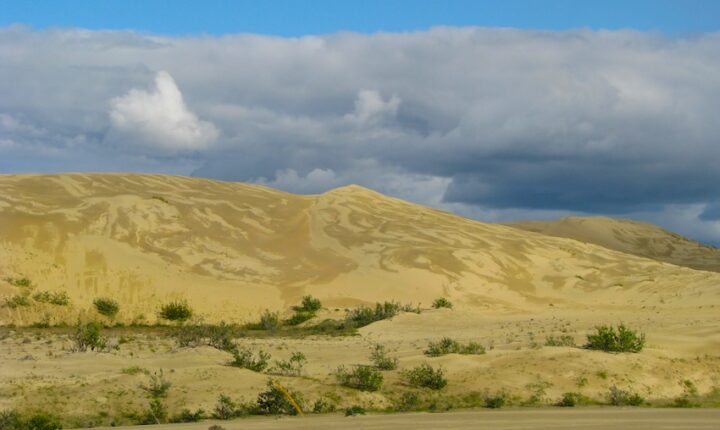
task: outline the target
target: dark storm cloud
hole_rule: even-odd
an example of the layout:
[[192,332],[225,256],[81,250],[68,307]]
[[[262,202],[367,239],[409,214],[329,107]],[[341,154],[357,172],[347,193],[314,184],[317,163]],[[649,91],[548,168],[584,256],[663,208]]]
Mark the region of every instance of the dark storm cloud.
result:
[[298,192],[319,192],[351,181],[424,203],[445,207],[472,216],[489,217],[586,212],[641,215],[667,224],[692,221],[692,234],[720,240],[715,206],[719,200],[720,155],[720,34],[706,34],[678,37],[629,31],[525,31],[508,29],[438,28],[425,32],[365,35],[342,33],[319,37],[286,38],[246,35],[215,37],[164,37],[134,33],[73,30],[34,31],[20,26],[0,31],[0,170],[127,170],[157,170],[188,173],[217,178],[260,182]]

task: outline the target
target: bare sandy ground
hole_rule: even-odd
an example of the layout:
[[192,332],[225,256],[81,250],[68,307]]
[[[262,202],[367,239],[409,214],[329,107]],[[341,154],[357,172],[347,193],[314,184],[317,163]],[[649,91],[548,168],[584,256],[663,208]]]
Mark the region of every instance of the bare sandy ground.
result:
[[314,430],[346,428],[368,430],[417,430],[421,429],[444,430],[466,429],[531,430],[579,429],[586,430],[604,429],[625,430],[716,430],[720,421],[720,410],[642,409],[619,409],[595,408],[593,409],[561,410],[514,410],[492,411],[468,411],[437,414],[419,413],[394,414],[345,417],[337,415],[274,419],[256,418],[230,421],[134,427],[121,427],[125,429],[136,428],[166,430],[206,430],[210,425],[217,424],[228,430],[252,429],[257,430]]

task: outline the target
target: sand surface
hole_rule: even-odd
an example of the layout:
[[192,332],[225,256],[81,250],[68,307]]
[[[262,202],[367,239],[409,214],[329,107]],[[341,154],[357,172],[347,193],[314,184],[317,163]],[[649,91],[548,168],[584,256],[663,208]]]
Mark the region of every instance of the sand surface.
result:
[[[474,221],[391,198],[354,185],[313,196],[297,196],[258,186],[161,175],[68,174],[62,175],[0,175],[0,302],[25,293],[28,306],[0,307],[0,356],[0,409],[44,410],[103,426],[149,406],[140,385],[147,382],[147,374],[163,370],[173,386],[166,401],[171,415],[184,408],[212,410],[220,393],[251,403],[264,388],[269,375],[227,366],[230,354],[209,347],[179,348],[171,338],[146,330],[110,330],[106,336],[119,347],[108,352],[72,352],[69,329],[8,328],[96,319],[109,323],[156,323],[159,306],[171,300],[188,300],[199,321],[243,323],[255,319],[264,309],[278,310],[285,317],[305,293],[321,298],[324,308],[316,318],[342,318],[347,308],[389,300],[421,304],[421,314],[408,313],[362,328],[356,337],[238,338],[239,344],[268,351],[274,359],[287,359],[293,351],[303,352],[309,361],[301,377],[278,377],[282,384],[301,393],[308,406],[318,399],[333,398],[339,408],[359,404],[376,410],[393,407],[402,393],[414,390],[401,381],[399,372],[425,362],[445,369],[449,385],[439,393],[420,393],[444,403],[478,405],[484,395],[504,392],[513,404],[553,405],[568,390],[604,403],[612,385],[637,393],[656,405],[667,405],[693,388],[697,397],[720,394],[720,273],[683,267],[677,259],[663,261],[611,246]],[[596,325],[622,322],[647,334],[647,346],[640,354],[611,354],[574,347],[545,347],[547,336],[569,335],[580,346]],[[387,372],[382,390],[370,394],[338,386],[332,372],[340,365],[367,364],[372,343],[382,343],[401,363],[398,371]],[[312,423],[356,423],[362,428],[387,425],[412,426],[437,419],[458,420],[454,425],[471,425],[473,417],[510,417],[525,411],[502,414],[372,416],[352,420],[336,417],[312,418]],[[428,343],[444,336],[485,345],[487,354],[471,356],[454,354],[433,358],[423,355]],[[115,298],[122,307],[114,322],[98,314],[91,303],[98,297]],[[621,416],[612,411],[574,411],[590,425]],[[69,304],[55,305],[32,298],[43,291],[68,294]],[[694,417],[698,426],[715,412],[653,411],[671,417]],[[659,420],[641,410],[636,426],[674,423],[673,419]],[[453,309],[430,309],[432,300],[443,295],[454,304]],[[550,417],[556,412],[539,411],[512,429]],[[696,259],[706,268],[717,264],[711,251]],[[257,425],[284,425],[285,421],[260,420]],[[228,429],[254,421],[227,422]],[[31,286],[15,285],[22,277],[31,280]],[[627,232],[632,241],[646,233]]]

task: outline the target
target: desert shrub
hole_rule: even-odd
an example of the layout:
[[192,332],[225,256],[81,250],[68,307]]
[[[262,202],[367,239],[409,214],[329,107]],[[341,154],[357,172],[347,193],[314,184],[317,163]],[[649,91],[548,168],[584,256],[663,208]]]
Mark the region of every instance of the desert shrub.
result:
[[374,344],[371,351],[370,359],[375,367],[380,370],[395,370],[398,365],[398,359],[396,358],[388,357],[384,346],[380,344]]
[[230,366],[243,368],[257,372],[261,372],[267,368],[270,357],[270,354],[262,350],[258,351],[256,354],[248,348],[242,347],[238,347],[232,352],[234,360],[230,362]]
[[272,381],[268,381],[266,391],[261,392],[258,396],[257,401],[257,409],[260,414],[277,415],[297,415],[301,410],[301,406],[302,400],[301,396],[297,393],[282,389]]
[[432,307],[436,309],[445,308],[452,309],[453,305],[452,304],[449,300],[444,297],[436,298],[433,302]]
[[202,420],[206,417],[204,409],[198,409],[194,412],[188,409],[183,409],[181,412],[173,416],[170,420],[171,423],[183,423],[198,422]]
[[356,365],[350,371],[343,366],[338,367],[335,373],[339,383],[344,386],[365,391],[378,391],[382,385],[384,378],[381,372],[372,366],[362,365]]
[[447,385],[447,381],[444,376],[444,369],[441,367],[434,369],[431,365],[424,363],[414,368],[401,372],[401,377],[411,386],[428,388],[436,390],[442,389]]
[[228,396],[220,394],[216,405],[213,412],[212,417],[217,419],[224,420],[228,420],[234,418],[238,415],[238,411],[236,403]]
[[67,293],[63,291],[64,292],[55,292],[44,291],[40,292],[37,292],[32,296],[35,301],[43,303],[48,303],[54,305],[63,306],[68,305],[70,301]]
[[498,393],[489,395],[484,398],[484,407],[492,409],[498,409],[503,407],[507,401],[507,395],[504,393]]
[[639,394],[620,389],[613,385],[610,389],[608,395],[608,401],[610,405],[617,406],[639,406],[643,404],[644,400]]
[[282,323],[279,316],[279,312],[272,312],[266,309],[261,316],[259,322],[246,324],[246,329],[257,330],[275,331],[281,327]]
[[187,320],[191,318],[193,314],[192,310],[186,301],[174,301],[162,305],[158,314],[161,318],[169,321],[182,322]]
[[635,331],[628,328],[622,323],[616,328],[609,326],[600,326],[596,327],[596,332],[587,335],[587,343],[584,348],[595,350],[601,350],[607,352],[629,352],[636,353],[641,351],[645,344],[645,334],[639,334]]
[[307,361],[306,356],[301,352],[294,352],[288,360],[276,360],[275,365],[274,372],[285,376],[299,376],[302,372],[303,368]]
[[79,323],[77,324],[74,335],[72,339],[74,343],[74,351],[85,352],[88,348],[91,350],[100,350],[106,347],[106,340],[102,335],[102,325],[94,320],[85,324]]
[[4,279],[12,285],[18,287],[29,287],[33,284],[32,283],[30,279],[24,277],[22,278],[6,278]]
[[418,410],[420,407],[420,398],[418,394],[414,392],[405,392],[393,402],[393,409],[397,411],[405,412],[409,411]]
[[557,404],[557,406],[564,407],[574,407],[579,404],[580,404],[583,397],[581,394],[573,392],[567,392],[563,394],[561,400]]
[[161,368],[159,371],[149,375],[149,383],[146,385],[141,385],[140,387],[143,391],[147,392],[150,397],[155,398],[163,398],[167,397],[169,389],[172,385],[172,383],[166,380],[164,376],[164,372]]
[[237,348],[233,342],[234,336],[234,327],[221,322],[219,325],[210,325],[192,324],[177,327],[171,334],[179,347],[197,347],[203,345],[207,345],[231,353]]
[[556,347],[575,347],[575,342],[574,337],[570,335],[561,335],[557,337],[551,335],[551,336],[546,337],[545,346]]
[[486,351],[484,347],[478,343],[474,342],[470,342],[466,344],[462,344],[448,337],[444,337],[440,341],[434,342],[430,342],[427,349],[424,352],[424,354],[432,357],[435,357],[453,353],[469,355],[478,355],[485,354]]
[[5,299],[5,306],[9,308],[14,309],[20,307],[25,307],[31,305],[26,295],[17,294]]
[[337,408],[336,408],[335,404],[331,403],[321,397],[314,402],[312,412],[317,414],[324,413],[330,413],[335,412]]
[[121,373],[124,374],[131,375],[135,375],[141,373],[149,374],[147,370],[141,367],[137,366],[132,366],[125,368],[121,369]]
[[366,411],[364,407],[357,405],[352,405],[354,406],[347,407],[345,410],[345,415],[346,417],[359,415],[365,415]]
[[376,303],[374,308],[362,306],[348,311],[346,318],[346,322],[353,327],[362,327],[381,320],[389,319],[397,315],[403,310],[401,305],[396,302],[386,302],[382,303]]
[[284,324],[290,326],[294,326],[298,325],[315,317],[315,312],[298,311],[294,311],[296,312],[289,318],[283,321]]
[[226,430],[225,428],[219,425],[215,424],[208,427],[208,430]]
[[5,430],[58,430],[62,429],[59,419],[51,415],[44,413],[38,413],[25,417],[14,411],[7,411],[3,412],[0,412],[0,429]]
[[301,305],[294,307],[294,311],[316,312],[322,308],[322,304],[320,300],[309,295],[307,295],[302,298]]
[[151,398],[150,401],[148,410],[142,415],[140,423],[146,425],[161,424],[167,422],[168,418],[168,413],[166,405],[158,398]]
[[110,298],[96,298],[93,303],[96,310],[100,314],[110,318],[114,318],[119,311],[119,306],[118,302]]

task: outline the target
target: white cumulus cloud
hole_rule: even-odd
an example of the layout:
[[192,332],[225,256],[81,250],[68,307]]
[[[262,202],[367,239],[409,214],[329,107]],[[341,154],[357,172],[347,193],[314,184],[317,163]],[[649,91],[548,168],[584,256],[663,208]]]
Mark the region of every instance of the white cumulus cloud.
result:
[[155,87],[151,92],[133,89],[125,95],[111,100],[110,120],[113,128],[112,132],[115,139],[120,138],[123,142],[154,147],[160,150],[173,152],[199,150],[206,148],[218,138],[219,132],[212,123],[199,119],[185,104],[182,94],[171,75],[164,71],[159,71],[155,78]]

